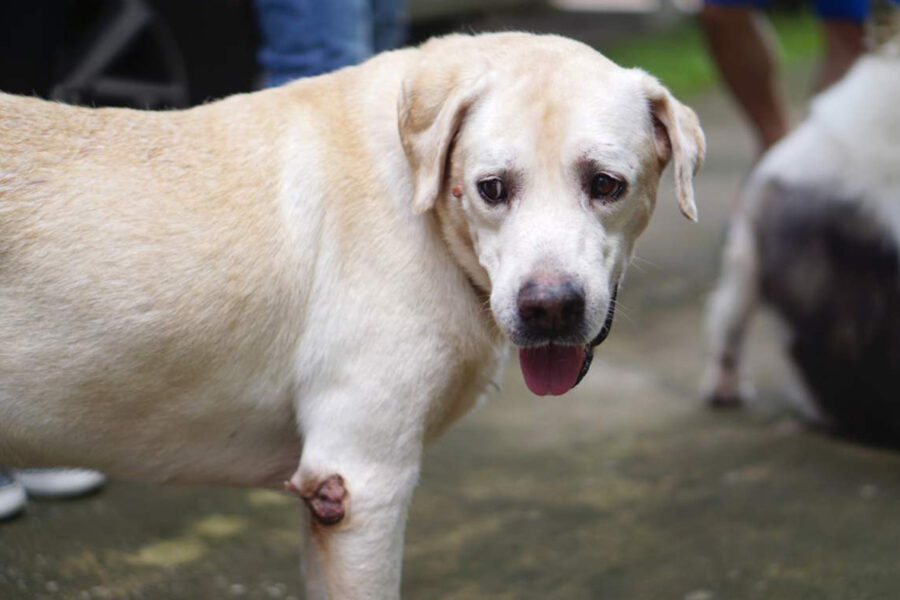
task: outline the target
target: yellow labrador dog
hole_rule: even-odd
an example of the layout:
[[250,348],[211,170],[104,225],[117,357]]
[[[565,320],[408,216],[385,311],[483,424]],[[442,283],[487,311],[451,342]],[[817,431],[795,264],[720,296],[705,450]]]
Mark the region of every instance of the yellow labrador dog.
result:
[[405,514],[418,476],[423,444],[471,407],[492,377],[507,339],[518,347],[525,381],[536,394],[560,394],[574,386],[589,362],[591,346],[608,332],[618,281],[653,210],[659,177],[672,157],[681,210],[695,219],[691,179],[705,152],[696,116],[644,71],[622,69],[588,47],[560,37],[509,33],[445,37],[321,77],[184,111],[162,112],[75,108],[23,97],[0,96],[0,465],[84,465],[133,479],[282,487],[283,481],[308,504],[307,574],[308,598],[397,598]]

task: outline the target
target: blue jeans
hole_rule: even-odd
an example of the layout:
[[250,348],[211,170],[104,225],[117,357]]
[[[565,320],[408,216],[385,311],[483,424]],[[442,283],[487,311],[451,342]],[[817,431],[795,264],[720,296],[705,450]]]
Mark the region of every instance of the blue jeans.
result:
[[405,13],[402,0],[255,0],[255,4],[261,39],[258,61],[263,70],[266,86],[276,86],[297,78],[317,75],[361,62],[373,54],[397,47],[404,42],[406,32]]
[[[830,20],[841,20],[855,22],[864,22],[868,17],[870,0],[814,0],[813,4],[817,15],[823,19]],[[769,6],[771,0],[703,0],[709,4],[761,9]]]

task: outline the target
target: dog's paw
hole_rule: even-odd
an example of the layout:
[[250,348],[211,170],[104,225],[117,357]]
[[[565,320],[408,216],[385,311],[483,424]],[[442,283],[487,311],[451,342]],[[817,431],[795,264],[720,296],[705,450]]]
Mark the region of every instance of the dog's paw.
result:
[[729,409],[741,407],[754,397],[753,387],[748,383],[742,381],[735,370],[716,368],[710,370],[704,379],[704,383],[701,387],[701,393],[706,405],[715,409]]
[[323,480],[315,481],[298,482],[293,478],[284,484],[286,490],[297,494],[307,505],[313,518],[322,525],[334,525],[341,522],[346,514],[346,505],[347,493],[343,479],[340,475],[334,474]]
[[710,407],[716,409],[726,409],[742,407],[745,403],[745,400],[740,393],[713,393],[706,396],[705,403]]

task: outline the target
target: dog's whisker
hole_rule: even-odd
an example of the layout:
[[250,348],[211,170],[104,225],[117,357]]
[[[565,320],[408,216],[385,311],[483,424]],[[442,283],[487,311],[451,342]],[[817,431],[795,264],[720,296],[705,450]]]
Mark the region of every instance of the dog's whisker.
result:
[[635,263],[639,262],[652,267],[660,269],[663,268],[660,264],[642,257],[633,254],[632,259],[632,263],[631,261],[632,266],[636,266]]
[[636,270],[641,273],[645,273],[647,272],[645,268],[641,265],[633,262],[628,266],[632,269]]
[[636,323],[635,318],[629,313],[629,309],[623,306],[620,300],[617,299],[612,302],[612,305],[615,310],[617,317],[620,317],[627,321],[630,325]]

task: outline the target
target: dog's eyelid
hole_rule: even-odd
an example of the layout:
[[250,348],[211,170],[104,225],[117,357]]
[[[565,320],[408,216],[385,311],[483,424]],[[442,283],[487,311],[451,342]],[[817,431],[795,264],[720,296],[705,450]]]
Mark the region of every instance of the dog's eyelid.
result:
[[622,182],[627,184],[630,177],[634,175],[633,170],[628,162],[617,160],[598,160],[594,158],[585,157],[576,162],[574,170],[581,181],[588,181],[595,176],[602,173],[613,177]]
[[492,178],[497,178],[502,180],[506,183],[510,183],[517,177],[517,173],[512,169],[506,166],[499,166],[495,167],[483,168],[476,173],[475,180],[476,182]]

